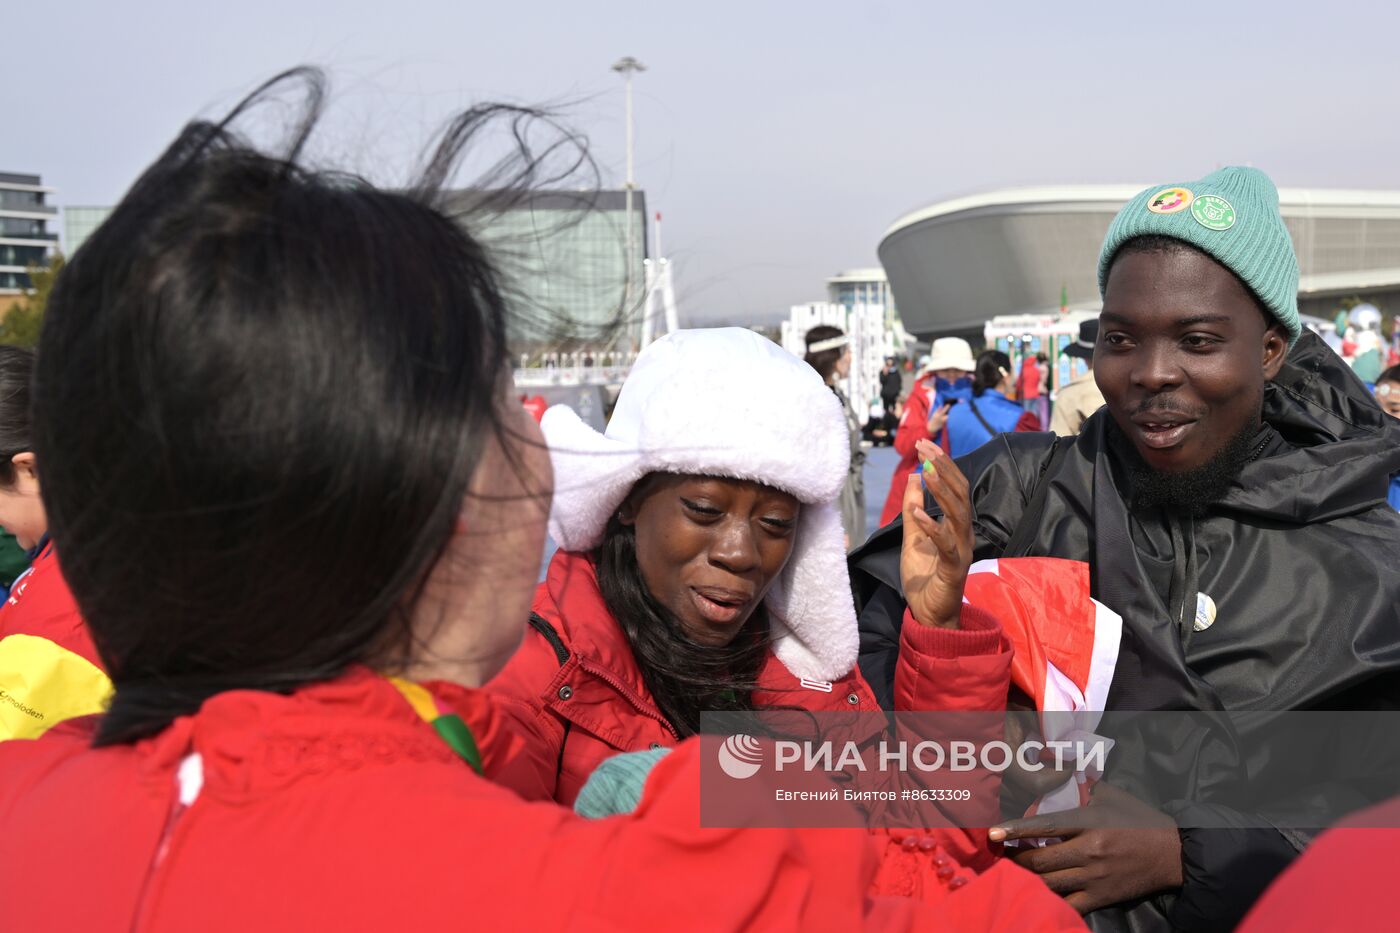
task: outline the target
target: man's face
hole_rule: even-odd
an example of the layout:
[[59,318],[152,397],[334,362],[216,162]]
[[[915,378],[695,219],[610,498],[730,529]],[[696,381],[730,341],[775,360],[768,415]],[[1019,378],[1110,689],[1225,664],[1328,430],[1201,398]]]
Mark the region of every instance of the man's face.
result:
[[1092,370],[1113,419],[1151,469],[1172,474],[1201,468],[1242,432],[1259,422],[1264,382],[1276,376],[1287,351],[1286,333],[1277,325],[1269,326],[1251,294],[1227,269],[1199,251],[1185,249],[1160,252],[1133,252],[1121,255],[1113,264],[1108,278]]

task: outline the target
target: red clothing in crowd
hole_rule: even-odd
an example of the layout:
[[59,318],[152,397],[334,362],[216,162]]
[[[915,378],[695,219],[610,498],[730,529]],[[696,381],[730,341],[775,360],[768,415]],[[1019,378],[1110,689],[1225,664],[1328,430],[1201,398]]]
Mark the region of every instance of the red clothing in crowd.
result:
[[15,580],[0,613],[0,705],[0,740],[34,737],[69,717],[91,714],[102,709],[111,688],[87,628],[60,569],[52,544],[45,545],[30,567]]
[[919,458],[914,446],[921,440],[930,439],[928,424],[934,392],[934,375],[926,375],[916,381],[907,400],[896,431],[893,446],[900,456],[879,521],[881,527],[888,524],[901,513],[903,499],[909,474],[919,469]]
[[[858,831],[700,828],[698,742],[687,742],[655,766],[638,809],[630,815],[589,822],[550,802],[529,803],[468,769],[387,680],[363,668],[286,695],[254,691],[223,692],[149,740],[93,750],[93,717],[64,723],[39,740],[0,742],[0,901],[5,929],[137,933],[176,931],[451,929],[843,929],[1082,929],[1078,916],[1039,882],[1006,861],[934,904],[867,895],[880,863],[876,838]],[[439,699],[462,711],[479,739],[488,778],[509,756],[514,720],[499,715],[489,694],[434,683]]]
[[1041,390],[1041,371],[1037,359],[1033,356],[1027,356],[1023,361],[1019,383],[1020,397],[1023,400],[1040,398]]

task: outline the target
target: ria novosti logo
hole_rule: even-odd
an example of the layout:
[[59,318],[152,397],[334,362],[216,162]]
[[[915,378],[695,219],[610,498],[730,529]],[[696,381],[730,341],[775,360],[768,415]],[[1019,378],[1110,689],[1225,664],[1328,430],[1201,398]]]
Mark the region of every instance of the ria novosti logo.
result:
[[[1070,738],[1044,741],[1029,739],[1013,747],[1001,739],[982,743],[960,739],[942,742],[927,739],[911,745],[903,740],[883,741],[869,748],[858,742],[773,740],[772,766],[775,771],[796,770],[811,772],[841,773],[874,771],[965,772],[980,770],[1001,774],[1017,763],[1021,769],[1035,773],[1051,766],[1044,758],[1053,751],[1054,770],[1101,774],[1114,740],[1079,730]],[[766,758],[764,746],[750,734],[736,732],[723,741],[716,756],[723,772],[734,779],[747,779],[758,773]]]
[[732,735],[723,742],[718,751],[719,765],[727,776],[737,779],[746,779],[757,773],[762,763],[762,750],[759,741],[747,734]]

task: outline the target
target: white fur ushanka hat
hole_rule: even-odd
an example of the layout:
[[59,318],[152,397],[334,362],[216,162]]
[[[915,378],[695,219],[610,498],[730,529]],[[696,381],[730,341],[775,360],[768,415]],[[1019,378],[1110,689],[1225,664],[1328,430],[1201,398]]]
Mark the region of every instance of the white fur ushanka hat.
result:
[[837,499],[851,464],[849,434],[840,402],[812,367],[767,339],[740,327],[677,331],[647,347],[632,366],[604,435],[588,427],[567,405],[550,407],[541,421],[555,472],[555,492],[549,524],[550,535],[564,550],[587,551],[600,544],[608,521],[638,480],[652,472],[696,474],[751,480],[786,491],[803,503],[787,567],[765,597],[776,655],[797,678],[832,681],[849,673],[856,664],[859,642]]

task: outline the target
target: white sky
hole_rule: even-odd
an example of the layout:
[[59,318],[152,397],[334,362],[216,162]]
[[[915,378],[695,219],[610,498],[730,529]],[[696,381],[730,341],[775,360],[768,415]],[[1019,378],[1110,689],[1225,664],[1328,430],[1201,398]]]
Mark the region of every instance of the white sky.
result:
[[1184,181],[1228,163],[1253,163],[1283,186],[1400,188],[1400,6],[1375,2],[1048,3],[828,2],[479,2],[439,0],[238,0],[139,0],[32,3],[4,0],[5,104],[0,124],[0,171],[39,172],[64,204],[111,204],[191,116],[216,114],[261,80],[294,63],[320,64],[330,70],[335,94],[319,149],[386,184],[403,180],[423,141],[458,106],[488,98],[534,103],[572,101],[568,121],[588,135],[613,185],[623,172],[621,80],[608,67],[621,55],[635,55],[650,67],[636,79],[638,180],[664,218],[665,251],[674,259],[682,315],[688,322],[753,321],[785,316],[788,304],[824,298],[824,278],[844,268],[874,264],[881,234],[901,213],[950,196],[1020,183]]

